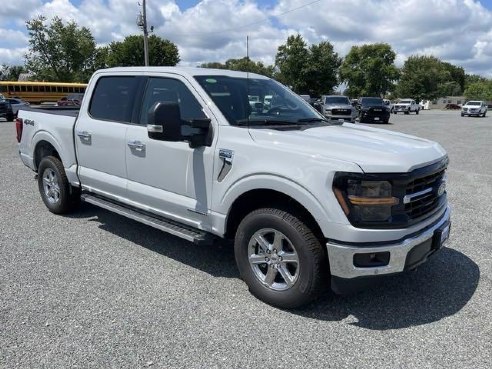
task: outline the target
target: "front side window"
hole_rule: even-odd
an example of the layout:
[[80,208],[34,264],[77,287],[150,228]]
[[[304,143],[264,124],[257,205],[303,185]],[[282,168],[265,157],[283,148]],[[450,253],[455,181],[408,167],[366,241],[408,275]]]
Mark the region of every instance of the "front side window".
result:
[[196,119],[205,119],[207,118],[203,111],[201,106],[192,93],[184,83],[178,80],[170,78],[159,78],[149,78],[145,92],[139,123],[144,124],[148,124],[148,115],[149,111],[154,104],[158,102],[171,102],[178,103],[180,108],[181,118],[188,121]]
[[137,84],[136,78],[131,76],[115,76],[113,77],[103,77],[99,79],[93,93],[89,109],[89,114],[95,119],[106,120],[120,122],[130,122],[133,108],[135,91]]
[[269,79],[243,78],[217,75],[203,76],[195,76],[196,79],[213,101],[230,124],[241,126],[266,126],[274,124],[292,124],[296,125],[307,124],[317,121],[324,120],[306,101],[290,90],[273,80]]

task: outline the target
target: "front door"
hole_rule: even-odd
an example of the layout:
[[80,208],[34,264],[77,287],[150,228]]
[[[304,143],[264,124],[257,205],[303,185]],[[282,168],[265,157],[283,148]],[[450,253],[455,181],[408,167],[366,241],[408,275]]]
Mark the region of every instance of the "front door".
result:
[[206,110],[191,91],[193,87],[183,78],[173,76],[168,78],[160,77],[149,77],[144,94],[141,113],[137,124],[130,125],[126,133],[126,159],[128,183],[127,187],[129,199],[136,205],[152,212],[207,230],[210,226],[207,215],[211,201],[213,164],[213,147],[190,148],[187,142],[169,142],[149,139],[147,129],[147,115],[151,106],[160,101],[175,102],[179,104],[182,120],[207,119]]

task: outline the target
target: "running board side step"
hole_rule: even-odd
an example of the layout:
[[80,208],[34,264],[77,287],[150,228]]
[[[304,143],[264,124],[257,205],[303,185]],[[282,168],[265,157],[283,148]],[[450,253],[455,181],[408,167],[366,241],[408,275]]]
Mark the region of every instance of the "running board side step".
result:
[[199,245],[207,245],[212,244],[215,238],[212,234],[179,223],[147,212],[142,211],[126,205],[115,202],[97,195],[86,193],[81,194],[81,200],[139,222],[163,231]]

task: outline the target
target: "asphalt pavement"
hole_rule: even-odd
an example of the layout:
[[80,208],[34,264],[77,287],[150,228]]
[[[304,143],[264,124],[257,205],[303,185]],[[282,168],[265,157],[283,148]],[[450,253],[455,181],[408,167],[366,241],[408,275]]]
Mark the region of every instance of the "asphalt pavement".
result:
[[49,213],[41,201],[33,174],[18,158],[14,123],[0,121],[0,368],[364,368],[491,368],[492,361],[492,118],[460,118],[459,112],[423,111],[419,116],[391,115],[391,124],[375,126],[437,140],[450,154],[448,194],[453,210],[451,239],[447,247],[416,271],[387,279],[375,287],[352,296],[337,296],[327,293],[308,307],[294,311],[278,310],[255,299],[239,278],[231,246],[220,242],[212,246],[197,246],[138,223],[86,204],[72,216],[57,216]]

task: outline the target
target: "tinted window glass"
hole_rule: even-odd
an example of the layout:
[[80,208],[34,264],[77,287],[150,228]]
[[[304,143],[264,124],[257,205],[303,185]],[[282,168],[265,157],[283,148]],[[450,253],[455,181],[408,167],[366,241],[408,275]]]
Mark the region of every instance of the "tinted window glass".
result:
[[124,122],[130,122],[136,85],[136,77],[103,77],[98,80],[92,97],[89,109],[89,113],[93,118],[97,119]]
[[140,120],[140,124],[147,124],[148,120],[148,110],[157,102],[175,102],[179,104],[182,120],[204,119],[207,117],[203,112],[200,104],[193,95],[192,93],[181,81],[168,78],[150,78],[146,88]]

